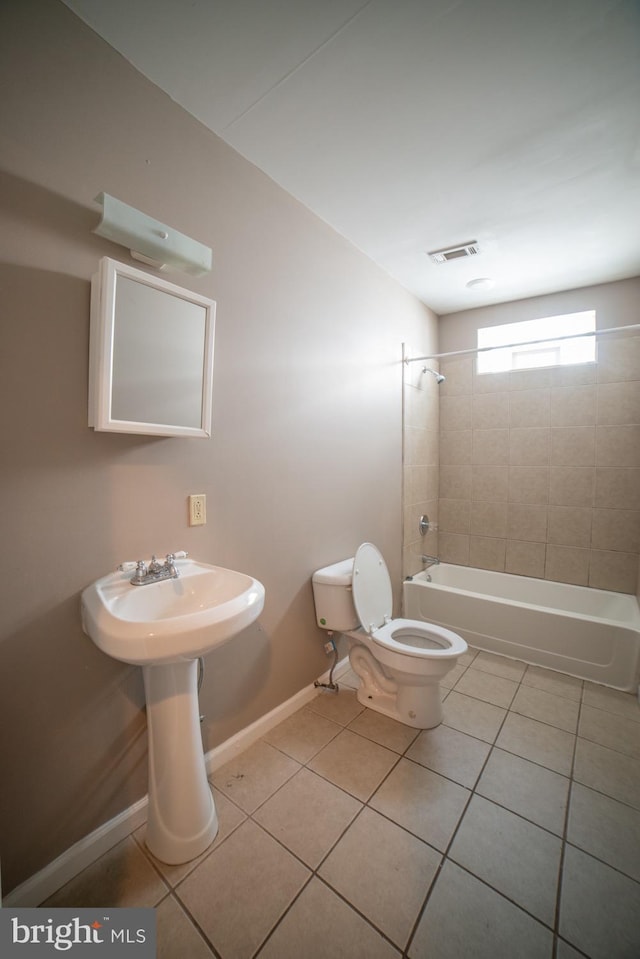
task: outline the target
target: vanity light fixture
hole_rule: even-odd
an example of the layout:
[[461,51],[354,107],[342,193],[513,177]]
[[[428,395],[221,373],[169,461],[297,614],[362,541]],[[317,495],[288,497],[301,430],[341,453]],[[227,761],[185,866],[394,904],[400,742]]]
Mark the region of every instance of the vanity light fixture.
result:
[[100,193],[94,200],[103,207],[102,219],[93,232],[105,238],[129,248],[132,257],[159,270],[170,268],[193,275],[202,275],[212,270],[212,249],[152,218],[106,193]]

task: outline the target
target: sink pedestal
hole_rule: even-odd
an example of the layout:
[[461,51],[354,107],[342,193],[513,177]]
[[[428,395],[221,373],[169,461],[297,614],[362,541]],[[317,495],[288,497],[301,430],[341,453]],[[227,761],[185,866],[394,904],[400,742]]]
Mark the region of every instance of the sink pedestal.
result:
[[182,662],[143,666],[143,672],[147,709],[149,763],[147,846],[155,857],[168,864],[180,864],[196,858],[213,842],[218,830],[218,819],[206,773],[200,727],[197,688],[197,659]]

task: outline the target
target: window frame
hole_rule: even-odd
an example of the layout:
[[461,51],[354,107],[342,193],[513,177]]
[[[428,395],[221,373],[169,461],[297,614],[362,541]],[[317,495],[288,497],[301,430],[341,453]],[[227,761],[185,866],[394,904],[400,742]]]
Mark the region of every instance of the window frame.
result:
[[[513,372],[576,365],[596,362],[596,310],[584,310],[565,314],[560,314],[478,328],[477,337],[476,374],[481,375],[500,372]],[[554,332],[563,325],[565,329],[560,329],[557,336],[548,336],[549,332],[555,327]],[[532,360],[536,355],[542,359],[538,362],[526,362],[526,358]],[[552,355],[555,361],[546,362]],[[522,338],[518,338],[518,328]]]

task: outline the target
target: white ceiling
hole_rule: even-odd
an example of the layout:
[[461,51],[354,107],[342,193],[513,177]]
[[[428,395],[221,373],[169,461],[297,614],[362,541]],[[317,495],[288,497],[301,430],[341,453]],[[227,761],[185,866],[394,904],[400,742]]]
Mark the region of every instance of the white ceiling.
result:
[[[64,0],[66,4],[140,71],[198,119],[357,246],[440,315],[471,307],[640,275],[640,4],[633,0],[258,0]],[[478,240],[481,254],[436,266],[426,256],[427,250]],[[467,281],[488,276],[496,282],[490,290],[468,290]]]

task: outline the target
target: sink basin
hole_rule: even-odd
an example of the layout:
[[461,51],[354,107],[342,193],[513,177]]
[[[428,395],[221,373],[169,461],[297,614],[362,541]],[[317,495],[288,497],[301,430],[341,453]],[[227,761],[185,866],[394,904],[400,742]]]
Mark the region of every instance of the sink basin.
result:
[[202,744],[198,698],[198,658],[229,639],[256,620],[264,606],[265,592],[263,585],[249,575],[187,559],[175,561],[180,577],[141,585],[131,585],[131,573],[117,572],[103,577],[84,590],[81,599],[82,626],[101,651],[118,660],[142,666],[147,708],[149,776],[146,845],[160,861],[175,865],[193,860],[212,844],[218,830],[218,817],[208,781]]
[[131,573],[115,572],[100,579],[85,589],[82,595],[82,616],[84,629],[102,651],[116,659],[132,664],[149,665],[196,659],[232,637],[254,621],[263,609],[265,592],[263,585],[249,575],[187,559],[175,562],[180,574],[179,578],[138,586],[130,585]]

